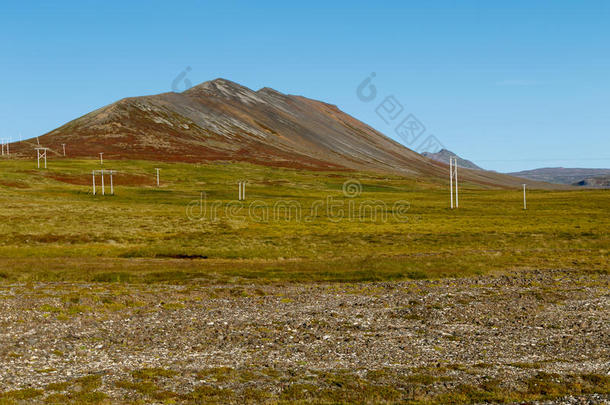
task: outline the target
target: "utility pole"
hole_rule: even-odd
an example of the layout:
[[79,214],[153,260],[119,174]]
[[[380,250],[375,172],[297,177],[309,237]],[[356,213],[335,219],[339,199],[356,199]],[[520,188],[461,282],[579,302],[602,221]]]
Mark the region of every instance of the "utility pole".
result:
[[525,210],[527,209],[526,196],[526,184],[523,184],[523,209]]
[[1,154],[3,157],[6,153],[7,156],[10,156],[10,151],[9,147],[10,143],[10,139],[2,139],[0,140],[1,148]]
[[458,187],[458,170],[457,159],[458,158],[454,157],[454,161],[455,181],[455,194],[456,202],[455,200],[456,206],[456,208],[459,208],[459,204]]
[[95,197],[96,193],[96,185],[95,178],[96,174],[101,174],[101,192],[104,197],[105,195],[105,182],[104,175],[109,173],[110,177],[110,194],[114,196],[114,191],[113,176],[116,172],[113,170],[106,170],[103,169],[99,170],[92,170],[92,193]]
[[62,144],[63,152],[63,156],[65,157],[66,156],[65,145],[66,144]]
[[35,148],[35,149],[37,152],[37,167],[40,168],[40,159],[43,158],[44,158],[44,167],[46,170],[47,166],[47,152],[48,148],[40,147]]
[[101,152],[99,153],[100,159],[100,164],[103,165],[103,152]]
[[155,168],[156,170],[156,177],[157,187],[161,186],[160,185],[160,178],[159,174],[160,168]]
[[[458,166],[456,157],[450,157],[449,167],[450,169],[450,194],[451,204],[450,202],[451,209],[455,208],[459,208],[458,182]],[[454,184],[455,182],[455,205],[454,202],[454,194],[453,190]]]
[[111,191],[111,195],[114,195],[113,180],[113,175],[114,171],[112,170],[110,170],[110,181]]
[[452,210],[454,208],[453,189],[453,165],[452,167],[453,162],[453,158],[451,156],[450,159],[449,165],[450,171],[450,201],[451,199],[450,206]]
[[0,141],[2,149],[2,155],[5,155],[10,156],[10,152],[9,147],[10,143],[10,139],[2,139]]
[[246,197],[245,196],[246,182],[244,181],[240,181],[238,184],[238,200],[241,201],[245,201]]

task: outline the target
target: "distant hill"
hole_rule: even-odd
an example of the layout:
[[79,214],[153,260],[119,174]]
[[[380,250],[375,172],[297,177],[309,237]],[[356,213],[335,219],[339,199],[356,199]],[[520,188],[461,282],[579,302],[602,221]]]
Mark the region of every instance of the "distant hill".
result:
[[427,152],[423,152],[422,155],[437,161],[449,164],[449,158],[455,156],[457,159],[458,167],[471,169],[478,170],[485,170],[480,167],[469,160],[464,159],[458,156],[454,153],[446,149],[441,149],[440,151],[435,153]]
[[557,167],[553,168],[544,168],[508,173],[513,176],[538,181],[560,184],[572,185],[602,188],[610,188],[610,169],[600,169],[570,168]]

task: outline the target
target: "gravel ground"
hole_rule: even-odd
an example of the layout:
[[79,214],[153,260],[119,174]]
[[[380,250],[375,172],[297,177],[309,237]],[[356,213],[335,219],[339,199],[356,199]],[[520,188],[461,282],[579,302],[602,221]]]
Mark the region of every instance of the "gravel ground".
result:
[[[601,274],[572,273],[560,270],[519,272],[509,276],[353,284],[223,285],[156,285],[46,283],[31,285],[0,285],[0,391],[13,391],[4,397],[31,402],[50,400],[62,402],[85,400],[74,393],[102,393],[89,399],[93,402],[124,402],[139,400],[149,403],[198,402],[191,393],[207,386],[217,402],[241,402],[246,389],[253,391],[247,402],[314,400],[313,388],[333,386],[328,376],[347,376],[360,382],[358,386],[392,387],[398,394],[379,393],[368,397],[344,397],[348,403],[359,398],[366,402],[435,398],[468,386],[483,387],[491,381],[504,392],[531,390],[531,379],[540,375],[561,385],[565,376],[595,375],[603,379],[610,375],[610,276]],[[596,394],[587,393],[539,403],[608,403],[608,393]],[[287,391],[296,384],[305,386],[296,395]],[[156,370],[146,377],[136,373],[142,369]],[[94,382],[88,389],[82,377]],[[140,384],[152,382],[147,392]]]

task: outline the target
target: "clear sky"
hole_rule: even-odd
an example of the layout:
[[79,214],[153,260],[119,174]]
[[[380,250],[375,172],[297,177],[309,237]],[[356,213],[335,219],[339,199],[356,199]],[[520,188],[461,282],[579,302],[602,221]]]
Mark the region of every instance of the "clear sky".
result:
[[[265,86],[330,102],[393,138],[408,143],[396,135],[395,128],[405,115],[412,114],[426,127],[425,136],[433,135],[447,148],[492,170],[508,171],[550,166],[579,167],[610,167],[610,1],[602,1],[380,1],[312,1],[302,2],[270,1],[79,1],[3,1],[0,16],[0,138],[32,137],[43,134],[68,121],[121,98],[172,91],[172,83],[182,71],[188,74],[177,83],[179,89],[221,76],[255,89]],[[374,71],[375,100],[366,102],[357,96],[357,87]],[[389,95],[403,107],[388,115],[378,114],[378,107]]]

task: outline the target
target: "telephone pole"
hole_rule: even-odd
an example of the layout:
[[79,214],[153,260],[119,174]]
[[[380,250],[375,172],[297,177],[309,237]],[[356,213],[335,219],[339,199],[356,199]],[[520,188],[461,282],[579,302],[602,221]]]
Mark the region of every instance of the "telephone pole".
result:
[[[449,167],[450,169],[450,191],[451,209],[455,208],[459,208],[458,182],[458,172],[457,157],[450,157]],[[455,184],[455,205],[454,202],[454,182]]]

